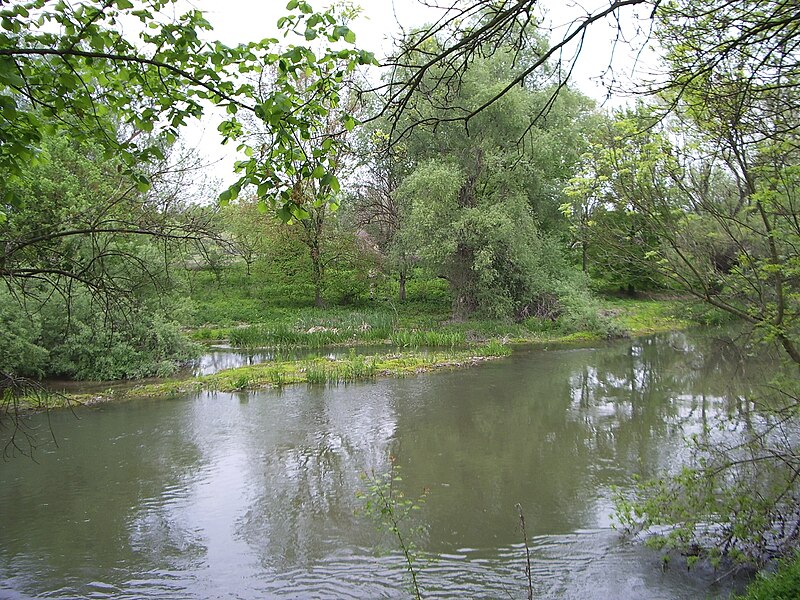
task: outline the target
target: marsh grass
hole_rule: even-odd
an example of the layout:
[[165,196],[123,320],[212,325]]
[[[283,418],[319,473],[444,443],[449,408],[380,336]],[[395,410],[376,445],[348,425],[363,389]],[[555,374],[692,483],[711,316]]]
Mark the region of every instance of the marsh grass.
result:
[[379,313],[371,315],[364,313],[353,313],[338,315],[334,313],[322,319],[319,315],[300,315],[294,323],[280,322],[251,325],[228,330],[228,339],[231,345],[239,348],[273,347],[277,348],[302,347],[316,348],[353,343],[366,343],[385,342],[392,335],[394,324],[391,315]]
[[359,356],[352,353],[347,359],[334,361],[317,360],[306,364],[304,368],[306,382],[310,385],[336,385],[368,380],[376,377],[378,373],[378,357],[371,357]]
[[454,348],[460,346],[464,346],[466,342],[465,333],[458,331],[397,331],[392,334],[390,338],[392,345],[404,348],[419,348],[423,347],[436,348],[442,347],[449,348]]
[[483,357],[499,357],[511,355],[512,350],[508,345],[496,340],[489,340],[488,342],[482,345],[475,347],[475,355]]

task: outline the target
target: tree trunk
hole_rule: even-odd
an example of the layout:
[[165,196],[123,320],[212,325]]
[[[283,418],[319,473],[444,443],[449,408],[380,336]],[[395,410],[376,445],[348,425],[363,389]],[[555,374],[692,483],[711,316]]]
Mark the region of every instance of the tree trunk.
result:
[[312,262],[312,280],[315,292],[315,306],[319,308],[324,307],[324,301],[322,295],[323,273],[323,267],[319,247],[313,246],[310,253]]
[[457,321],[464,321],[479,307],[475,294],[476,287],[475,274],[472,269],[474,262],[474,253],[473,249],[464,244],[459,244],[457,251],[457,258],[448,278],[453,295],[452,312],[452,320]]
[[582,251],[582,272],[587,275],[588,272],[588,244],[584,239],[581,243]]
[[406,302],[406,283],[407,277],[405,269],[401,269],[399,273],[399,302]]

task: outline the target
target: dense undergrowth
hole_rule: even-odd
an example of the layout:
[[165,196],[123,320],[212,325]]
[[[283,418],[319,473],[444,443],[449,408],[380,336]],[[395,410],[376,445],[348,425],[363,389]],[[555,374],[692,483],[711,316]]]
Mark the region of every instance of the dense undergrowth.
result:
[[[477,351],[486,344],[580,342],[680,328],[688,324],[679,302],[597,297],[581,292],[563,300],[565,306],[545,317],[496,318],[477,312],[468,319],[453,320],[450,294],[444,281],[421,274],[407,283],[407,300],[399,303],[391,281],[357,297],[348,296],[350,303],[316,307],[306,297],[282,296],[279,289],[263,278],[246,275],[241,266],[231,265],[221,272],[197,271],[176,272],[178,291],[157,301],[146,301],[128,311],[106,311],[79,297],[67,311],[54,300],[33,317],[10,302],[1,303],[0,318],[9,333],[0,340],[0,359],[5,369],[23,376],[97,381],[171,376],[202,353],[202,343],[224,343],[236,348],[315,349],[330,346],[386,346],[384,354],[398,350],[439,349]],[[338,375],[320,374],[321,379],[338,379]]]
[[744,595],[736,597],[736,600],[795,600],[800,597],[800,551],[792,557],[788,557],[779,563],[776,572],[761,572],[756,579],[747,589]]

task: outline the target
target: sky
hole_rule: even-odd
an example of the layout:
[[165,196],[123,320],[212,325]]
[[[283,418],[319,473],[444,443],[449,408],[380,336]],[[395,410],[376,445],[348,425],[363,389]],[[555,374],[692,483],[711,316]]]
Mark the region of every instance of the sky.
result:
[[[627,81],[640,78],[653,62],[652,53],[637,54],[642,45],[641,36],[632,45],[620,44],[612,51],[612,43],[616,30],[616,23],[610,20],[593,24],[584,43],[573,77],[573,85],[602,105],[609,107],[617,106],[630,99],[619,95],[609,100],[607,85],[613,77],[617,87],[630,87]],[[213,37],[229,45],[278,35],[276,22],[285,12],[286,0],[192,0],[190,4],[204,11],[214,27]],[[357,47],[375,52],[379,59],[392,49],[391,41],[400,31],[422,25],[435,19],[439,12],[422,4],[417,0],[354,0],[364,11],[350,26],[357,34]],[[231,166],[236,159],[234,147],[222,145],[216,128],[222,117],[212,114],[201,123],[192,123],[184,131],[184,143],[197,148],[201,156],[210,163],[208,173],[228,185],[236,179]],[[608,0],[541,0],[545,27],[552,29],[551,40],[562,37],[576,18],[608,5]],[[647,15],[637,15],[631,9],[623,23],[626,36],[634,38],[637,30],[648,26]],[[326,4],[311,0],[312,7],[321,8]],[[614,74],[607,73],[609,64],[614,64]],[[454,0],[443,0],[442,5]]]

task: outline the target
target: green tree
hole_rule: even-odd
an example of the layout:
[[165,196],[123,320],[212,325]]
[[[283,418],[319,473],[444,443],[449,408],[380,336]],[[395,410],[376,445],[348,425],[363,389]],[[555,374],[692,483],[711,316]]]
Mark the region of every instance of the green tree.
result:
[[[172,306],[169,294],[175,284],[168,275],[176,246],[204,235],[201,224],[182,212],[182,205],[169,191],[167,167],[149,172],[153,185],[145,192],[139,191],[133,178],[117,169],[116,161],[103,160],[96,147],[87,141],[76,143],[63,138],[45,138],[40,161],[12,183],[16,195],[26,201],[0,224],[4,267],[15,275],[5,281],[6,299],[16,305],[6,311],[8,331],[18,347],[24,339],[39,350],[24,345],[30,362],[7,357],[0,365],[0,371],[12,375],[59,375],[87,378],[142,376],[174,370],[177,364],[191,357],[194,348],[187,344],[174,323],[163,316]],[[80,369],[64,366],[72,360],[85,363]],[[159,336],[170,341],[156,344],[150,336]],[[124,357],[120,347],[124,344],[130,351]],[[19,319],[28,320],[27,326],[20,326]]]
[[383,263],[397,273],[398,283],[398,300],[403,303],[406,299],[406,284],[417,259],[407,224],[411,208],[402,195],[397,193],[401,181],[408,173],[410,167],[405,144],[392,144],[389,136],[381,126],[387,124],[378,120],[361,129],[356,142],[356,153],[361,163],[357,171],[359,182],[350,199],[353,222],[356,228],[369,236],[368,241],[374,242],[381,254]]
[[244,261],[246,270],[246,276],[250,276],[255,262],[265,254],[265,233],[264,228],[265,210],[256,198],[248,199],[239,198],[239,200],[222,207],[220,216],[226,240],[232,252]]
[[[167,23],[162,16],[174,0],[148,0],[136,6],[128,0],[83,3],[73,7],[67,4],[33,0],[11,4],[0,12],[0,111],[2,143],[0,165],[8,177],[19,177],[38,155],[37,147],[45,134],[63,131],[76,140],[91,139],[135,173],[140,165],[162,158],[160,140],[174,141],[187,119],[204,115],[208,101],[227,109],[228,117],[219,128],[226,141],[239,141],[243,133],[241,113],[257,119],[272,133],[271,145],[255,149],[240,143],[245,159],[239,163],[240,180],[222,196],[231,199],[246,185],[258,186],[262,196],[282,206],[290,206],[292,187],[285,178],[297,175],[309,179],[314,172],[328,173],[333,161],[334,142],[309,152],[300,145],[339,102],[339,80],[356,66],[375,63],[372,54],[352,48],[356,35],[330,11],[315,12],[305,0],[291,0],[287,5],[288,14],[277,23],[284,32],[299,37],[304,43],[280,49],[275,38],[230,47],[206,39],[211,27],[200,11],[190,10]],[[269,95],[258,95],[254,86],[242,80],[242,75],[261,72],[267,66],[276,74]],[[122,21],[141,24],[137,39],[125,38],[117,24]],[[18,207],[21,199],[7,192],[2,216]],[[315,82],[300,93],[297,82],[311,74]],[[142,142],[140,131],[152,133],[155,143]],[[110,127],[107,115],[131,129]],[[135,174],[143,187],[149,182],[144,174]],[[353,119],[345,114],[341,125],[349,126]],[[319,43],[321,50],[313,51],[309,43]]]
[[[560,230],[563,220],[557,209],[561,202],[561,189],[581,151],[582,136],[578,133],[581,121],[591,110],[591,102],[575,92],[564,90],[546,126],[533,124],[532,117],[547,101],[550,92],[537,89],[533,80],[528,88],[519,88],[507,94],[496,105],[476,116],[467,130],[458,124],[441,124],[432,129],[418,128],[405,140],[412,173],[402,182],[397,194],[411,209],[406,228],[421,261],[449,281],[453,296],[453,316],[461,319],[478,309],[494,315],[557,316],[561,309],[553,309],[556,288],[569,278],[568,268],[551,236]],[[414,98],[413,111],[436,119],[448,102],[456,103],[461,111],[468,111],[504,85],[514,59],[513,53],[499,50],[488,59],[476,59],[460,81],[457,90],[425,92]],[[533,43],[528,51],[534,56],[541,48]]]
[[658,252],[649,262],[683,290],[749,325],[763,342],[776,343],[787,363],[788,376],[776,381],[757,403],[757,414],[744,410],[718,429],[741,432],[738,437],[722,436],[714,428],[694,436],[692,458],[681,473],[643,485],[636,502],[619,501],[621,521],[633,529],[667,526],[666,534],[657,539],[668,547],[705,548],[714,562],[724,556],[761,563],[776,555],[794,550],[798,539],[800,451],[798,447],[798,397],[796,370],[800,364],[800,291],[798,276],[800,265],[797,193],[800,189],[798,165],[798,61],[793,46],[798,31],[793,6],[784,2],[731,1],[724,12],[681,2],[665,3],[657,33],[667,54],[667,80],[660,99],[669,109],[662,136],[666,144],[658,173],[651,163],[642,167],[670,193],[632,196],[662,242]]
[[594,129],[592,142],[582,158],[578,171],[564,191],[568,200],[560,208],[570,220],[573,238],[580,247],[582,269],[605,287],[612,287],[629,293],[656,288],[661,284],[657,270],[652,263],[661,246],[660,230],[653,226],[651,217],[656,214],[668,214],[674,194],[670,176],[674,169],[671,146],[666,136],[651,130],[653,118],[643,105],[634,110],[618,111],[611,120]]

